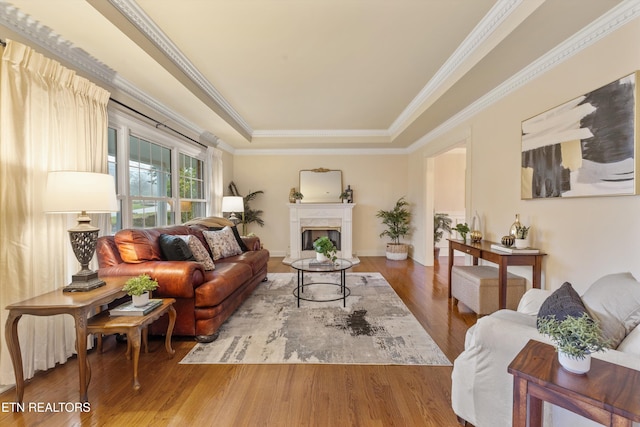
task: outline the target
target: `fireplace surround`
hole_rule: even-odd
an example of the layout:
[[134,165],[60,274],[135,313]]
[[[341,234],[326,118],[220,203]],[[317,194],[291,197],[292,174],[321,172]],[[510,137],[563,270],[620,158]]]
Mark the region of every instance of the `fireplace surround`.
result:
[[338,257],[346,259],[357,265],[360,261],[353,253],[353,241],[352,214],[355,204],[351,203],[289,203],[289,251],[283,262],[289,264],[297,259],[315,256],[315,252],[311,250],[305,250],[303,246],[303,231],[312,230],[328,234],[334,237],[339,236]]

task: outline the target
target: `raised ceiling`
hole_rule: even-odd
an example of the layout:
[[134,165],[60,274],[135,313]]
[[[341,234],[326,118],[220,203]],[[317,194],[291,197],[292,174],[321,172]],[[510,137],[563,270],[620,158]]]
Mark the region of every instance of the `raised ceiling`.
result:
[[[112,98],[132,97],[156,110],[161,120],[200,134],[213,133],[230,150],[253,150],[346,148],[407,150],[442,129],[444,125],[511,79],[572,38],[580,47],[589,44],[576,38],[585,27],[605,27],[610,31],[625,23],[617,15],[630,16],[621,11],[639,3],[633,0],[183,0],[16,0],[1,2],[3,13],[1,24],[48,49],[115,88]],[[92,60],[80,59],[76,51],[87,53]],[[597,41],[598,37],[583,36],[589,43]]]

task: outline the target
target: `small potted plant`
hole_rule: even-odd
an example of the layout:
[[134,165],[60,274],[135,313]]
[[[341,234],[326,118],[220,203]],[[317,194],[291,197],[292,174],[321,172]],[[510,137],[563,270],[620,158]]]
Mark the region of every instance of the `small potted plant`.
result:
[[392,210],[379,210],[375,216],[382,219],[382,224],[388,227],[381,233],[379,237],[386,236],[390,238],[393,242],[387,244],[386,249],[386,258],[392,260],[405,260],[408,255],[408,249],[409,245],[404,243],[400,243],[400,238],[406,236],[410,230],[411,212],[406,208],[409,204],[402,196],[396,203]]
[[470,229],[467,223],[466,222],[464,223],[459,223],[452,229],[459,233],[463,241],[466,241],[466,237],[467,235],[470,231]]
[[327,236],[323,236],[313,241],[313,247],[316,252],[318,262],[323,262],[330,261],[334,262],[337,258],[336,253],[337,253],[337,249],[331,240]]
[[292,196],[296,203],[300,203],[304,196],[301,192],[297,191],[294,191],[292,194]]
[[567,316],[562,320],[557,320],[555,315],[548,316],[538,319],[537,324],[537,329],[541,334],[549,336],[556,345],[559,362],[565,369],[571,372],[580,374],[585,373],[590,369],[591,357],[591,353],[602,351],[609,348],[609,342],[603,338],[600,326],[597,320],[591,318],[587,313],[583,313],[581,317]]
[[133,305],[139,307],[146,305],[149,301],[149,292],[155,290],[158,286],[157,280],[151,279],[151,277],[145,274],[141,274],[141,275],[127,280],[122,290],[132,297]]
[[342,192],[339,197],[341,199],[342,203],[348,203],[349,194],[346,190]]
[[523,225],[515,225],[515,248],[526,248],[529,246],[528,235],[530,229],[531,228]]
[[440,248],[436,246],[437,244],[442,238],[444,234],[444,231],[451,232],[451,228],[452,220],[447,213],[435,213],[433,227],[434,225],[434,259],[438,259],[440,250]]

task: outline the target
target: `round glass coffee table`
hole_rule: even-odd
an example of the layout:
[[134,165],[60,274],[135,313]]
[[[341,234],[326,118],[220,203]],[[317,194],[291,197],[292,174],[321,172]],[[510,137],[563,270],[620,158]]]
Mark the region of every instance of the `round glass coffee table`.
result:
[[[332,262],[319,262],[314,258],[305,258],[296,260],[291,263],[291,267],[297,270],[297,286],[293,292],[297,299],[297,306],[300,307],[300,300],[319,302],[326,302],[343,300],[343,306],[346,307],[346,297],[350,295],[350,290],[346,285],[346,270],[352,267],[352,263],[348,260],[339,258]],[[303,296],[304,288],[315,285],[323,285],[336,286],[340,288],[340,293],[338,298],[333,298],[319,299],[312,296],[308,297]],[[335,272],[339,273],[340,279],[340,283],[322,282],[317,282],[305,283],[304,273],[326,273]]]

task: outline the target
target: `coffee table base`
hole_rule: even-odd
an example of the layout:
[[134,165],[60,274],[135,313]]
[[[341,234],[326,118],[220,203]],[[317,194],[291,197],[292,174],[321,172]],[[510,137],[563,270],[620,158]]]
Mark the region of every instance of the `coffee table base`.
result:
[[[346,285],[346,271],[342,269],[339,273],[340,277],[340,283],[316,282],[304,284],[304,271],[298,269],[297,286],[293,291],[293,295],[297,298],[297,306],[300,307],[300,300],[315,302],[327,302],[343,300],[343,307],[346,307],[346,297],[350,295],[351,291]],[[326,285],[339,287],[342,293],[341,297],[326,299],[306,298],[301,295],[304,291],[304,287],[313,286],[315,285]]]

